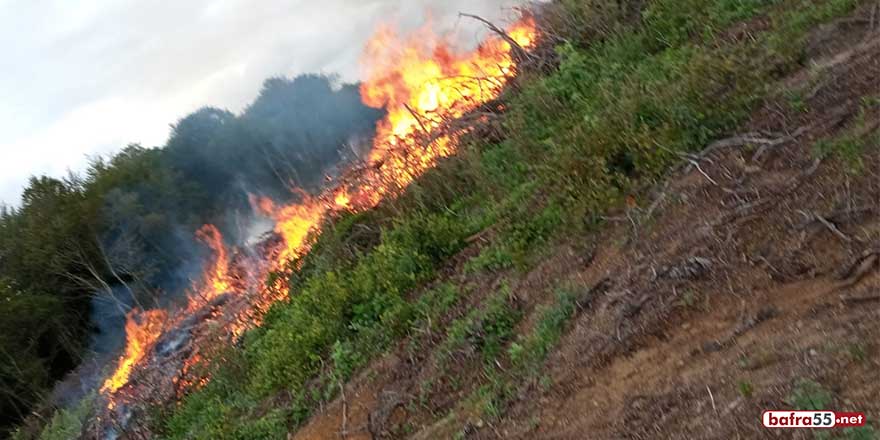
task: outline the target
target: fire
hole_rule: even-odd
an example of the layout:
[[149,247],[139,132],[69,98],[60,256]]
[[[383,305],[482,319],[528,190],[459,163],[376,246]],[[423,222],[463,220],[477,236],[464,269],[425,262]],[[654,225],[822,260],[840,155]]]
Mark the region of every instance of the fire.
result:
[[[426,28],[405,39],[400,38],[387,27],[379,30],[367,44],[362,63],[367,77],[361,87],[362,100],[367,105],[386,108],[388,116],[378,124],[373,149],[368,159],[369,168],[357,195],[350,195],[362,207],[374,206],[386,196],[405,187],[414,179],[436,164],[437,159],[454,154],[457,148],[456,138],[442,132],[445,125],[499,96],[507,81],[515,72],[515,62],[511,44],[500,38],[491,38],[475,50],[467,52],[458,52],[447,43],[437,38]],[[508,35],[522,47],[529,48],[535,41],[538,33],[532,18],[525,18],[508,29]]]
[[228,272],[229,262],[226,248],[223,242],[223,237],[219,230],[213,225],[208,224],[199,229],[196,233],[196,237],[210,248],[214,254],[214,262],[206,271],[204,276],[205,280],[205,287],[199,290],[198,295],[191,295],[190,302],[190,308],[196,308],[203,302],[209,301],[230,290],[231,286]]
[[124,355],[120,357],[119,364],[114,374],[105,381],[101,389],[101,393],[114,392],[126,384],[132,369],[144,356],[161,334],[168,314],[163,310],[155,310],[141,311],[134,309],[128,313],[125,327],[126,335],[126,346]]
[[[236,338],[248,328],[258,324],[270,304],[282,298],[288,287],[266,285],[268,271],[285,271],[289,262],[304,256],[310,249],[309,237],[320,231],[321,222],[333,211],[361,211],[374,207],[386,198],[395,196],[413,180],[435,165],[439,159],[454,154],[458,146],[456,134],[447,128],[450,122],[465,115],[499,96],[510,77],[515,73],[516,63],[511,44],[499,37],[490,38],[475,50],[458,51],[425,28],[402,40],[389,28],[383,27],[367,43],[362,62],[366,79],[360,88],[364,104],[387,109],[387,117],[378,123],[372,150],[364,167],[351,170],[341,178],[342,183],[314,198],[302,192],[300,202],[282,206],[265,197],[250,196],[255,211],[275,221],[274,232],[283,240],[278,248],[267,252],[270,261],[254,264],[255,282],[248,283],[247,291],[256,291],[257,295],[248,298],[250,308],[232,313],[235,317],[228,325]],[[104,384],[100,392],[111,394],[127,383],[131,371],[152,347],[160,335],[167,317],[163,310],[129,313],[126,325],[127,345],[116,372]],[[241,280],[230,275],[230,259],[219,230],[212,225],[205,225],[195,235],[213,251],[214,258],[205,271],[201,285],[190,295],[189,312],[224,292],[244,290]],[[506,31],[523,48],[530,48],[538,38],[534,20],[525,17]],[[195,355],[184,363],[183,378],[200,358]]]
[[327,212],[328,208],[322,201],[301,192],[302,202],[279,207],[269,198],[251,196],[252,203],[260,213],[275,220],[276,224],[275,231],[283,240],[284,244],[278,255],[274,269],[281,269],[287,262],[303,256],[308,251],[307,240],[310,233],[316,230]]

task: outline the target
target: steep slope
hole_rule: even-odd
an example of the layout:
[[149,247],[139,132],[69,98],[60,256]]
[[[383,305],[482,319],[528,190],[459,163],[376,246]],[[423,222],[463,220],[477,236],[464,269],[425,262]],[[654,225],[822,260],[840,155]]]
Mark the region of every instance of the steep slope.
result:
[[[652,189],[634,193],[623,206],[604,215],[605,225],[594,231],[555,240],[525,272],[512,267],[496,252],[499,235],[494,227],[471,237],[467,248],[447,264],[437,284],[456,286],[449,308],[414,325],[407,339],[339,388],[341,395],[318,411],[291,439],[349,438],[762,438],[772,434],[760,427],[760,414],[764,409],[800,407],[811,401],[829,409],[865,411],[873,427],[836,433],[851,438],[873,438],[876,432],[880,388],[874,372],[880,363],[880,296],[880,207],[880,34],[874,19],[877,5],[867,4],[842,17],[811,29],[805,39],[800,66],[773,80],[767,99],[728,137],[707,141],[697,154],[680,153],[679,165]],[[736,42],[773,28],[772,12],[728,27],[721,37]],[[809,432],[777,432],[775,436],[809,438]],[[521,361],[535,351],[535,361]]]

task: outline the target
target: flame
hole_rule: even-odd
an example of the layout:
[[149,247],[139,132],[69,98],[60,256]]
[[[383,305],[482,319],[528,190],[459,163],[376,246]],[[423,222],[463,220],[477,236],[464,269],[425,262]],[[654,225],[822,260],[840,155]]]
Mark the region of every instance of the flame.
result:
[[316,231],[328,208],[323,202],[306,194],[301,192],[302,202],[279,207],[270,198],[255,196],[250,197],[258,212],[275,220],[276,224],[274,230],[283,239],[284,245],[277,257],[274,269],[281,269],[287,262],[301,257],[308,251],[307,240],[311,232]]
[[167,313],[162,309],[142,311],[134,309],[127,314],[127,320],[125,325],[126,337],[126,346],[124,355],[120,357],[118,366],[114,374],[105,381],[101,389],[101,393],[114,392],[126,384],[133,367],[140,361],[160,336],[167,318]]
[[334,197],[334,208],[340,210],[350,208],[351,200],[347,189],[343,187],[338,188]]
[[[269,198],[250,195],[253,210],[275,221],[275,231],[282,242],[271,254],[271,261],[257,263],[257,295],[250,299],[250,309],[234,312],[228,326],[235,338],[248,328],[259,324],[261,317],[272,303],[284,297],[288,286],[265,285],[268,271],[286,271],[290,262],[304,256],[310,249],[309,238],[320,231],[321,222],[333,211],[361,211],[374,207],[387,197],[393,197],[416,178],[435,165],[439,159],[454,154],[458,146],[456,134],[446,128],[449,122],[465,115],[499,96],[507,82],[515,73],[516,64],[511,45],[501,38],[492,37],[472,51],[460,51],[425,28],[406,38],[400,38],[390,27],[381,27],[368,42],[362,60],[366,79],[360,88],[364,104],[387,109],[387,117],[378,123],[372,150],[364,167],[351,170],[341,178],[342,183],[315,198],[301,192],[301,202],[279,206]],[[132,368],[138,364],[160,335],[167,316],[163,310],[129,313],[126,325],[127,345],[116,372],[104,384],[100,392],[109,393],[112,409],[114,392],[127,383]],[[187,312],[228,291],[241,292],[230,274],[230,261],[220,231],[212,225],[205,225],[195,236],[213,250],[214,259],[205,270],[201,288],[194,289]],[[524,18],[507,29],[507,34],[523,48],[530,48],[537,39],[536,25],[531,18]],[[202,359],[197,353],[185,361],[182,378],[186,377],[194,364]],[[178,385],[186,388],[194,384],[183,378]],[[203,385],[207,379],[202,377],[197,384]]]
[[226,292],[230,291],[231,287],[230,279],[228,271],[229,263],[227,251],[223,241],[223,236],[215,225],[208,224],[199,229],[196,233],[196,238],[208,246],[214,252],[214,261],[204,273],[205,287],[199,290],[197,295],[191,295],[190,300],[190,309],[199,307],[203,302],[207,302]]
[[[511,44],[500,38],[491,38],[472,52],[459,52],[425,28],[403,40],[388,27],[379,29],[367,44],[362,62],[367,78],[361,86],[362,101],[369,106],[386,108],[388,117],[379,122],[373,148],[368,160],[369,168],[356,195],[348,194],[362,209],[374,206],[388,195],[405,187],[414,179],[436,164],[437,159],[455,154],[458,144],[453,135],[443,133],[444,126],[500,95],[507,81],[515,72],[515,62]],[[523,48],[528,48],[536,41],[537,33],[534,20],[527,17],[510,27],[507,34]]]

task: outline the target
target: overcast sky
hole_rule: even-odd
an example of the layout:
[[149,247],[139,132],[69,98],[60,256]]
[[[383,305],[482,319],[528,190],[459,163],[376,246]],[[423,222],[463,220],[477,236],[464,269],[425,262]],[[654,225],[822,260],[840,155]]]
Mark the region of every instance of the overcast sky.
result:
[[201,106],[210,105],[238,112],[255,97],[265,77],[313,72],[338,73],[349,81],[358,79],[358,58],[364,43],[379,23],[393,23],[404,31],[420,26],[429,16],[435,27],[456,32],[459,40],[474,43],[485,34],[474,22],[458,20],[457,12],[473,12],[502,22],[513,17],[510,8],[524,2],[515,0],[55,0],[0,0],[0,202],[16,205],[28,176],[38,174],[65,176],[68,170],[83,170],[89,155],[109,154],[132,142],[154,147],[165,143],[170,124]]

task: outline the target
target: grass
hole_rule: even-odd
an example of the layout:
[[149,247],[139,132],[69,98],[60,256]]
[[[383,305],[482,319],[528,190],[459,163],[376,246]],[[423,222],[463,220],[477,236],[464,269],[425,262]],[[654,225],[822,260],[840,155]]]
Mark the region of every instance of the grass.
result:
[[449,327],[446,338],[441,344],[439,348],[441,367],[445,369],[461,352],[470,351],[479,353],[483,359],[488,361],[497,357],[506,341],[512,337],[514,327],[522,317],[508,286],[505,285],[489,298],[483,306],[475,309],[465,316],[452,322]]
[[860,173],[863,168],[862,156],[869,147],[880,148],[880,136],[876,135],[872,136],[867,135],[867,115],[870,108],[879,105],[872,100],[866,99],[861,103],[859,112],[854,122],[835,137],[819,141],[814,148],[814,154],[820,158],[834,157],[842,160],[850,173],[855,174]]
[[853,343],[847,344],[846,349],[847,353],[851,359],[855,362],[862,363],[866,361],[867,357],[867,351],[865,345],[857,342]]
[[470,260],[466,264],[464,269],[466,273],[475,273],[485,271],[497,271],[511,268],[514,264],[514,258],[512,253],[506,246],[499,244],[494,244],[484,248],[478,256]]
[[746,398],[751,398],[754,393],[754,388],[751,382],[745,381],[740,381],[738,384],[739,393]]
[[465,405],[475,409],[482,418],[497,419],[503,415],[509,403],[514,399],[521,384],[534,382],[545,388],[552,385],[547,377],[541,374],[540,368],[547,356],[559,341],[569,320],[573,316],[576,305],[576,296],[570,291],[562,289],[556,291],[555,302],[537,311],[537,320],[532,330],[525,334],[519,335],[507,345],[504,355],[493,359],[485,359],[483,367],[483,376],[487,379],[467,399]]
[[540,311],[538,320],[533,330],[528,334],[520,338],[507,349],[513,369],[517,370],[519,374],[534,377],[538,374],[540,365],[561,337],[565,325],[574,312],[576,303],[576,295],[567,290],[559,289],[556,293],[556,301],[550,306]]

